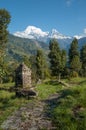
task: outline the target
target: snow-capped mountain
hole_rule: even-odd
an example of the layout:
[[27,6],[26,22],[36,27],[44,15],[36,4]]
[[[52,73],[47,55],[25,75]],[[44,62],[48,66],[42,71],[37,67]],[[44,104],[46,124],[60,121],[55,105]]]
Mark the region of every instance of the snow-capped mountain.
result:
[[49,33],[48,37],[51,38],[61,39],[65,39],[69,38],[70,39],[72,37],[66,36],[65,36],[57,31],[56,29],[51,29],[53,30]]
[[62,41],[63,43],[63,40],[65,44],[65,41],[69,41],[68,42],[73,40],[73,38],[77,38],[78,40],[82,38],[86,37],[86,33],[85,33],[81,35],[76,35],[72,37],[63,35],[64,34],[59,33],[56,29],[52,29],[50,32],[48,31],[45,32],[40,29],[40,28],[33,26],[28,26],[25,30],[21,32],[19,31],[14,33],[13,35],[18,37],[32,39],[44,42],[47,42],[49,39],[54,38],[58,40],[59,41],[60,39],[60,43]]
[[24,31],[20,32],[19,31],[13,34],[16,36],[24,38],[35,39],[39,39],[44,38],[48,36],[49,32],[43,32],[41,29],[34,26],[28,26]]
[[14,33],[14,35],[19,37],[31,39],[36,39],[40,41],[45,41],[49,38],[63,39],[71,39],[71,37],[67,36],[65,36],[57,31],[56,29],[52,29],[51,32],[45,32],[41,30],[41,29],[34,26],[28,26],[24,31],[20,32],[19,31]]

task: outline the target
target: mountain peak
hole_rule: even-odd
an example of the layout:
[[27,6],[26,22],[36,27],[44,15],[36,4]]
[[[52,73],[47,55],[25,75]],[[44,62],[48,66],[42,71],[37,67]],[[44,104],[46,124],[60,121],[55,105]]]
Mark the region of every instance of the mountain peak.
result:
[[33,33],[37,34],[46,35],[46,32],[43,32],[41,29],[34,26],[28,26],[25,30],[24,32],[28,34],[33,34]]
[[65,36],[57,31],[56,29],[52,29],[51,32],[45,32],[41,30],[41,29],[34,26],[28,26],[23,32],[19,32],[19,31],[14,33],[15,36],[26,38],[32,39],[36,39],[42,41],[44,41],[48,39],[46,38],[50,38],[63,39],[70,38],[72,37]]

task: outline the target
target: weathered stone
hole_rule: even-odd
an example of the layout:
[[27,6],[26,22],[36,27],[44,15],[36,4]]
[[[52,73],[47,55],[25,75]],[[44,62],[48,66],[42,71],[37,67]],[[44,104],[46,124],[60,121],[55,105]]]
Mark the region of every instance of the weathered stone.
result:
[[16,96],[19,97],[32,97],[37,96],[37,93],[35,91],[31,90],[27,90],[21,89],[22,90],[17,90],[16,92]]
[[16,88],[20,88],[19,87],[26,89],[26,88],[30,88],[31,86],[31,69],[27,67],[23,62],[21,65],[20,63],[20,66],[16,69],[15,74],[15,84]]

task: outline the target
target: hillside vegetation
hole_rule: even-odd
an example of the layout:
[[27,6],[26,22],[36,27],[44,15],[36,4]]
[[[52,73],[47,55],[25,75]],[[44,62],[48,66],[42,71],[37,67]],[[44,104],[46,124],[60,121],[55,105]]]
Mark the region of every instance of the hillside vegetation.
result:
[[[49,44],[50,38],[46,43],[44,42],[33,39],[30,39],[17,37],[11,34],[9,34],[8,39],[9,39],[7,45],[7,57],[5,57],[9,60],[15,60],[20,61],[22,60],[22,56],[25,55],[28,57],[29,55],[33,55],[36,54],[36,50],[40,48],[41,49],[47,54],[49,51]],[[68,53],[69,46],[70,48],[70,43],[71,43],[73,39],[59,39],[57,40],[59,43],[59,45],[61,49],[65,49]],[[81,48],[85,43],[86,45],[86,38],[81,38],[83,39],[78,40],[79,44],[79,49],[81,49]]]
[[12,35],[10,33],[9,38],[7,45],[7,57],[5,57],[9,60],[8,61],[11,59],[12,60],[17,60],[18,62],[23,60],[22,59],[22,58],[24,55],[28,57],[31,55],[35,55],[36,54],[36,50],[39,48],[43,50],[47,50],[46,52],[47,54],[48,49],[48,44],[47,44],[43,42],[38,41],[33,39],[34,40],[24,38],[20,38]]

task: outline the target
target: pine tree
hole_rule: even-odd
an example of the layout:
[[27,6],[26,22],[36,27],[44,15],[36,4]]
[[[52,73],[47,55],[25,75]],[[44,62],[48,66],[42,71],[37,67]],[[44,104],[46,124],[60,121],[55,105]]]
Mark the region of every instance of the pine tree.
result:
[[63,50],[61,52],[61,70],[63,71],[66,66],[67,59],[66,52],[67,51]]
[[65,66],[66,62],[66,53],[63,49],[62,51],[60,50],[58,42],[54,39],[51,39],[49,45],[50,53],[49,51],[50,65],[51,63],[50,67],[52,75],[53,76],[59,76],[60,79],[60,76]]
[[50,68],[52,76],[57,76],[59,74],[59,70],[61,63],[61,54],[60,49],[58,43],[55,39],[51,39],[49,45],[49,47],[50,51],[48,57],[49,55],[50,61]]
[[70,64],[72,60],[75,56],[79,56],[78,45],[78,41],[75,37],[71,44],[69,51],[69,62]]
[[8,38],[8,33],[7,29],[9,22],[10,24],[10,19],[11,17],[8,11],[4,9],[0,9],[0,79],[2,83],[2,80],[5,74],[4,61],[3,61],[5,49]]
[[74,72],[79,72],[81,68],[81,64],[79,56],[75,55],[72,60],[70,64],[71,68],[71,70],[76,71]]
[[37,50],[36,59],[36,68],[37,70],[36,71],[37,79],[44,79],[45,77],[45,75],[46,63],[43,52],[43,51],[39,49]]
[[10,22],[10,18],[11,18],[10,14],[7,10],[3,9],[0,9],[0,51],[1,53],[5,45],[6,42],[7,44],[8,37],[8,33],[7,29],[8,25]]
[[85,76],[86,76],[86,43],[81,49],[80,53],[81,55],[82,68],[82,75]]
[[78,40],[76,38],[72,41],[69,51],[69,67],[72,72],[74,71],[78,73],[79,73],[79,72],[81,68],[80,55],[78,49]]

